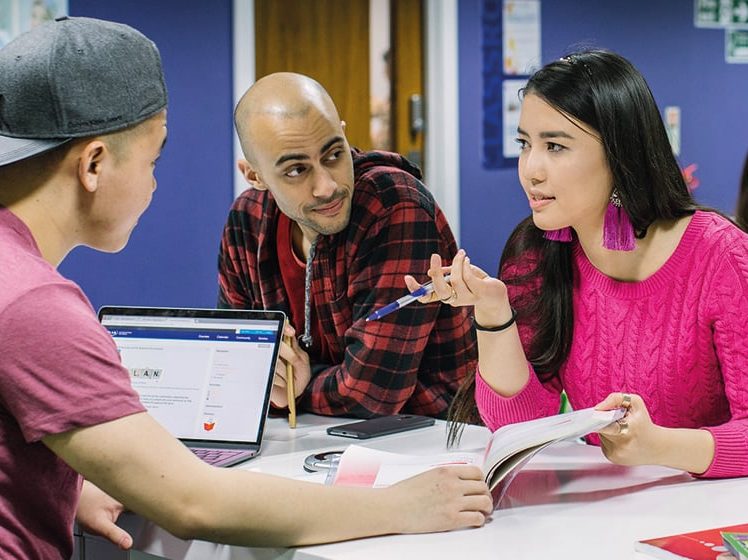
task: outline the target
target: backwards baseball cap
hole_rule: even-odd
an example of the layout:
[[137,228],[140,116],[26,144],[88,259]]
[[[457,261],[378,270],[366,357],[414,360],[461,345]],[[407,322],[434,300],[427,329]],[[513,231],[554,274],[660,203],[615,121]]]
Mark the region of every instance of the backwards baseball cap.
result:
[[167,96],[159,53],[154,43],[136,30],[126,25],[84,17],[63,17],[36,27],[0,49],[0,166],[16,162],[42,153],[75,138],[111,133],[129,127],[147,119],[166,107]]

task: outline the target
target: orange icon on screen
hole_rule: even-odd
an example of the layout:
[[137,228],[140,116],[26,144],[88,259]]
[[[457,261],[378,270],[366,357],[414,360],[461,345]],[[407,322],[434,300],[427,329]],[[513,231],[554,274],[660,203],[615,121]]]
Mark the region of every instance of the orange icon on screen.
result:
[[215,426],[215,422],[214,420],[209,422],[207,421],[204,422],[203,427],[205,431],[211,431]]

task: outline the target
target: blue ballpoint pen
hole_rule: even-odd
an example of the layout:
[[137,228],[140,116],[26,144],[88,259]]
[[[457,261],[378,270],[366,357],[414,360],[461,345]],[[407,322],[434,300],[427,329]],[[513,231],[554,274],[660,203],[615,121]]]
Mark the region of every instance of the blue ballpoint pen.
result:
[[[417,300],[417,299],[433,292],[434,289],[433,282],[429,282],[416,290],[402,297],[391,303],[386,305],[375,311],[365,319],[366,321],[370,321],[379,319]],[[447,281],[450,279],[450,275],[445,275],[444,279]]]

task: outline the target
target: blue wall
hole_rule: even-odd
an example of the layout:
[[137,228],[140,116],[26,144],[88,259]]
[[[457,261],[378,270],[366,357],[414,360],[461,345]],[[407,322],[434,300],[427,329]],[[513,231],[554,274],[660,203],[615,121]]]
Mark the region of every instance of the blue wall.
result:
[[[106,255],[82,248],[73,251],[60,270],[81,285],[95,305],[114,304],[214,306],[216,291],[216,256],[221,229],[233,196],[231,34],[231,0],[172,0],[117,2],[94,0],[69,0],[70,13],[114,20],[133,25],[157,42],[161,51],[170,95],[168,143],[157,169],[159,186],[150,209],[141,219],[127,248],[117,255]],[[581,42],[616,50],[632,60],[645,74],[661,107],[678,104],[682,110],[682,166],[696,162],[701,185],[695,194],[700,201],[731,212],[734,204],[741,166],[748,144],[746,97],[748,90],[748,65],[725,65],[723,31],[693,28],[691,0],[544,0],[542,4],[542,60],[553,60]],[[461,178],[461,241],[475,263],[495,273],[501,248],[516,223],[529,212],[514,169],[488,171],[481,168],[481,65],[480,0],[459,0],[459,67]]]
[[[698,163],[696,175],[702,183],[694,193],[699,202],[733,212],[743,161],[748,149],[748,65],[724,63],[724,31],[693,27],[693,1],[677,0],[542,0],[541,15],[543,64],[559,57],[580,44],[607,48],[619,52],[635,64],[648,81],[660,108],[672,105],[681,106],[681,166]],[[530,212],[515,169],[485,170],[481,168],[481,114],[481,73],[480,0],[459,0],[459,46],[461,185],[461,243],[468,250],[472,261],[492,273],[496,270],[501,249],[514,226]]]
[[61,265],[61,272],[81,285],[95,307],[107,304],[213,307],[217,301],[216,259],[221,230],[233,197],[232,110],[232,34],[230,0],[176,0],[103,2],[99,0],[69,0],[70,15],[102,18],[132,25],[156,42],[161,52],[169,95],[167,144],[156,169],[158,184],[151,207],[140,220],[127,247],[117,255],[101,254],[86,248],[76,248]]

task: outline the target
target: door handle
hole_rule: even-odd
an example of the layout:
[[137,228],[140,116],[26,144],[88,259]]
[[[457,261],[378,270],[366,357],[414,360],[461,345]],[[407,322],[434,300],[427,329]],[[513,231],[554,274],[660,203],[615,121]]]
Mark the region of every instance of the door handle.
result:
[[409,98],[409,113],[410,133],[412,138],[414,138],[424,130],[423,103],[422,96],[419,94],[412,94]]

